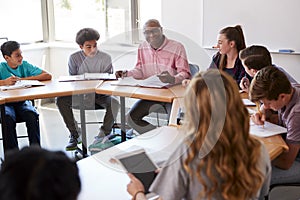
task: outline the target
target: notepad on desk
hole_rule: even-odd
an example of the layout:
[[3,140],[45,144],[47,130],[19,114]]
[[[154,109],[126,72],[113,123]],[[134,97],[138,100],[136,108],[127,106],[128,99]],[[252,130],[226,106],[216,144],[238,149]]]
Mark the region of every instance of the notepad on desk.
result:
[[286,133],[287,131],[287,129],[281,126],[265,121],[264,125],[256,125],[251,119],[250,121],[250,134],[253,135],[260,137],[267,137],[279,134]]
[[83,73],[85,74],[78,75],[60,76],[58,80],[61,82],[77,81],[92,80],[115,80],[117,79],[115,75],[116,74],[104,73]]
[[128,86],[139,86],[144,87],[157,88],[161,88],[173,86],[171,84],[167,83],[163,83],[156,74],[152,76],[146,79],[141,80],[135,79],[132,77],[126,77],[122,79],[121,78],[118,82],[112,83],[111,84],[111,85]]
[[18,81],[13,85],[5,86],[0,86],[0,90],[2,91],[9,90],[19,89],[23,88],[27,88],[35,86],[42,86],[46,84],[37,80],[20,80]]
[[256,104],[248,99],[242,99],[243,102],[245,106],[256,106]]

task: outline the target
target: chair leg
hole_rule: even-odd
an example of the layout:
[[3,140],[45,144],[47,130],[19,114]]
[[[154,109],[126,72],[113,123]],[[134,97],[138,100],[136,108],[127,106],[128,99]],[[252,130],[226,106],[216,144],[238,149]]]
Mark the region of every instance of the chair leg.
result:
[[159,118],[159,113],[158,112],[156,113],[157,117],[157,126],[160,127]]

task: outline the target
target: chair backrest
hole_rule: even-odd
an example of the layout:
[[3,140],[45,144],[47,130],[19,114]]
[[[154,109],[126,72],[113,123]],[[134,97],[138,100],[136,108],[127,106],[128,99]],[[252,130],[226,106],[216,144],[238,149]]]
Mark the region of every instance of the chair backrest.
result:
[[269,200],[279,200],[283,199],[288,200],[300,199],[300,183],[284,183],[286,184],[271,185],[270,188],[268,196],[264,199]]
[[199,66],[195,64],[191,64],[190,62],[189,66],[192,77],[198,72],[199,72]]

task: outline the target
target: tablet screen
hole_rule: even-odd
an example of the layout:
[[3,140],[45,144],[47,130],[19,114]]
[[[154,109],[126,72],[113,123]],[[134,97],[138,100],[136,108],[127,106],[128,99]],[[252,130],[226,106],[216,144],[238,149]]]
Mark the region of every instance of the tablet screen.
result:
[[134,153],[119,157],[118,159],[126,169],[129,172],[135,175],[143,184],[145,188],[145,192],[147,193],[149,188],[156,176],[156,173],[157,167],[145,152],[146,151],[141,151],[137,153]]

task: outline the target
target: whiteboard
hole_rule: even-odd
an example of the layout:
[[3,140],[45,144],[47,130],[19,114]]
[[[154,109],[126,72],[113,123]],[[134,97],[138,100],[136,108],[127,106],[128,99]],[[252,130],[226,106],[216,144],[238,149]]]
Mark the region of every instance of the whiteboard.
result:
[[271,51],[277,51],[280,49],[292,49],[300,53],[300,0],[240,0],[203,0],[203,25],[202,47],[211,47],[216,45],[219,31],[223,28],[229,26],[241,25],[244,32],[246,42],[246,46],[254,44],[258,44],[266,46]]

